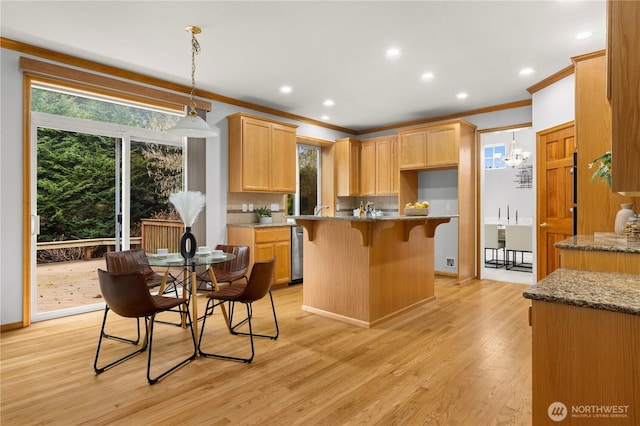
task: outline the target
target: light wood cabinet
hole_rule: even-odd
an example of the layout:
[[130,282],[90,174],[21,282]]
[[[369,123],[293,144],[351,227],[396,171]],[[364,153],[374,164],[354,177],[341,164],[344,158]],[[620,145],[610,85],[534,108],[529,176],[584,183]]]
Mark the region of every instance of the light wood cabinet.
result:
[[398,177],[397,136],[387,136],[385,137],[374,138],[361,141],[360,162],[360,195],[390,195],[397,194],[398,190]]
[[274,286],[287,286],[291,281],[291,265],[290,238],[291,228],[286,226],[254,227],[238,226],[228,226],[228,242],[232,245],[241,245],[250,247],[250,269],[255,261],[268,260],[276,256],[274,276]]
[[359,178],[360,172],[360,141],[352,138],[337,139],[335,145],[335,159],[334,164],[335,168],[336,196],[357,196],[360,192]]
[[608,17],[607,76],[608,82],[607,91],[611,104],[612,120],[611,125],[612,149],[612,190],[628,196],[640,197],[640,174],[637,169],[640,162],[640,86],[640,27],[640,1],[610,1],[608,3]]
[[426,130],[421,129],[398,132],[399,142],[399,168],[402,170],[409,170],[422,169],[427,167],[426,153],[427,139],[427,134]]
[[[612,109],[606,97],[606,63],[604,50],[572,58],[575,71],[575,137],[578,156],[577,175],[578,185],[577,202],[578,212],[577,233],[581,235],[592,235],[596,232],[607,232],[613,230],[616,214],[622,203],[633,203],[635,208],[640,207],[640,199],[624,197],[612,191],[607,184],[596,179],[592,184],[591,179],[594,170],[589,168],[590,163],[605,152],[611,149],[610,139],[612,122]],[[599,214],[585,214],[580,212],[595,212]],[[637,165],[634,173],[638,174]]]
[[[630,314],[537,300],[533,300],[530,315],[532,330],[532,417],[534,425],[550,425],[559,424],[574,425],[597,424],[636,425],[640,422],[638,383],[640,379],[637,356],[640,350],[640,316]],[[581,414],[593,406],[610,411],[614,405],[619,417],[584,418],[571,412],[575,406]],[[556,415],[565,414],[566,418],[560,423],[558,418],[551,419],[548,408],[559,401],[567,408],[563,413],[556,411]]]
[[458,133],[455,125],[446,125],[442,126],[431,126],[398,131],[400,143],[400,160],[399,167],[403,170],[410,170],[436,168],[455,166],[458,162],[458,148],[459,144]]
[[467,281],[476,276],[475,212],[476,194],[475,126],[463,120],[454,121],[398,131],[400,162],[398,197],[400,213],[407,202],[414,202],[418,200],[418,182],[419,172],[440,169],[457,169],[458,181],[458,221],[457,262],[458,266],[457,277],[459,283]]
[[238,113],[228,117],[229,129],[229,192],[261,192],[294,193],[296,188],[296,126],[249,115]]

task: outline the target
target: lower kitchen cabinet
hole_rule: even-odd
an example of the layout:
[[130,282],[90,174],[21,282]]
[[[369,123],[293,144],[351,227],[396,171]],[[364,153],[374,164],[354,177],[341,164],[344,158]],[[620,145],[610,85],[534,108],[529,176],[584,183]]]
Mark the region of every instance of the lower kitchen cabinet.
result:
[[276,257],[276,261],[274,275],[274,287],[288,285],[291,281],[291,248],[290,244],[291,234],[290,226],[266,226],[258,227],[243,225],[228,225],[228,244],[233,245],[241,245],[250,247],[250,270],[255,261],[267,260]]

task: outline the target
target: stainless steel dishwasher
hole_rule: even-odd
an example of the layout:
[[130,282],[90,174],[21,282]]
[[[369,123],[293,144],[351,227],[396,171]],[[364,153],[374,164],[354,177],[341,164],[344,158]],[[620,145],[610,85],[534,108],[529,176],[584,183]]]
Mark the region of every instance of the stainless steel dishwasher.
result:
[[291,284],[297,284],[303,282],[303,226],[292,226],[291,229]]

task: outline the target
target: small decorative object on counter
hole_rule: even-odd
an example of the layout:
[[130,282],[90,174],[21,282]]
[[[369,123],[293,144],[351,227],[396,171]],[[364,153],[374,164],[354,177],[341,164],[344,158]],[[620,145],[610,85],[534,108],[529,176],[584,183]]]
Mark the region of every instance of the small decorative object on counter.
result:
[[185,225],[185,232],[182,236],[180,242],[180,252],[183,258],[188,259],[194,257],[197,245],[195,237],[191,232],[191,227],[205,204],[206,197],[198,191],[183,191],[169,195],[169,202],[173,205],[180,215]]
[[615,221],[614,230],[616,234],[621,235],[625,235],[625,225],[629,217],[634,216],[634,213],[632,209],[633,204],[621,204],[621,209],[617,212]]
[[628,218],[625,224],[625,234],[628,242],[640,244],[640,215],[633,215]]
[[414,203],[406,203],[404,210],[406,216],[428,216],[429,212],[429,207],[430,205],[428,201],[418,202]]
[[364,205],[362,201],[360,202],[359,215],[360,217],[364,217],[365,214]]
[[266,206],[261,206],[263,207],[259,207],[256,211],[259,221],[259,223],[267,224],[272,223],[272,214],[270,209]]

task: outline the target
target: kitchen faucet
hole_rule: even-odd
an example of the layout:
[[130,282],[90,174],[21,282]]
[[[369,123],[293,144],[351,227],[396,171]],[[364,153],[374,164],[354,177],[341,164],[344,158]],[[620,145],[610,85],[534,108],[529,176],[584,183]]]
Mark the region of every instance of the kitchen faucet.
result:
[[321,216],[321,211],[324,209],[328,209],[329,207],[330,206],[322,205],[316,205],[314,208],[314,216]]

